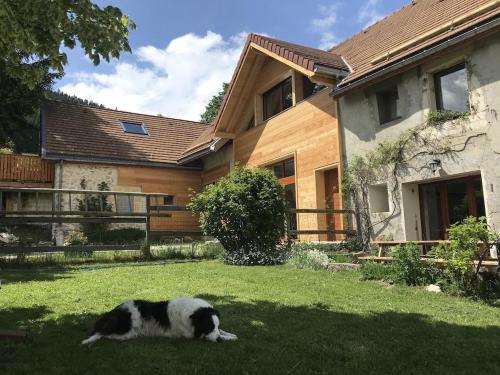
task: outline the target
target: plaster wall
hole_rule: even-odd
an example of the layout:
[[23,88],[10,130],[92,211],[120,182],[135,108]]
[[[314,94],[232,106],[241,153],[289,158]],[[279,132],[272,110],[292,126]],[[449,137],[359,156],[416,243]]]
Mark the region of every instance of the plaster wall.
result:
[[[500,120],[497,115],[500,110],[500,64],[496,63],[500,54],[500,34],[496,34],[464,46],[460,51],[433,57],[419,66],[371,87],[355,90],[339,99],[340,116],[344,159],[347,163],[356,155],[361,155],[375,148],[381,141],[393,141],[404,131],[424,123],[429,112],[436,109],[436,105],[433,74],[461,62],[467,62],[469,92],[471,105],[471,115],[469,120],[447,125],[435,135],[444,139],[453,135],[454,150],[463,146],[463,151],[450,155],[441,157],[442,167],[436,174],[432,173],[428,165],[433,156],[425,155],[416,159],[400,181],[399,192],[401,210],[395,209],[391,197],[389,197],[389,212],[372,214],[373,223],[384,222],[375,227],[375,234],[377,238],[400,240],[419,240],[421,236],[418,190],[418,184],[441,179],[447,179],[474,174],[481,174],[488,223],[500,231]],[[376,91],[389,82],[395,83],[398,87],[400,119],[383,125],[379,124]],[[383,183],[388,181],[377,181]]]

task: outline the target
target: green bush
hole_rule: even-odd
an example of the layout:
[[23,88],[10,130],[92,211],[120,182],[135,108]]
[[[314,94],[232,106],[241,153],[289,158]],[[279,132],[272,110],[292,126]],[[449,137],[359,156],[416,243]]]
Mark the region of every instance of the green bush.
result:
[[[479,273],[480,269],[475,265],[474,261],[479,258],[482,258],[489,249],[487,244],[498,239],[498,235],[491,230],[488,226],[485,217],[478,218],[470,217],[460,223],[454,224],[448,229],[448,233],[450,241],[450,244],[441,244],[433,249],[436,258],[444,260],[443,273],[440,283],[444,290],[450,293],[483,298],[487,299],[491,297],[497,298],[500,293],[500,280],[496,277],[489,275],[484,276]],[[478,250],[478,243],[483,242],[486,246],[481,254]]]
[[366,262],[362,264],[360,271],[362,275],[362,280],[379,280],[392,282],[394,278],[394,273],[393,266],[391,265],[375,262]]
[[89,242],[93,243],[112,244],[140,244],[144,240],[145,236],[145,231],[137,228],[116,228],[118,229],[105,230],[102,232],[92,232],[89,237]]
[[419,246],[411,242],[405,245],[398,246],[392,251],[394,277],[396,282],[404,283],[411,286],[422,285],[426,285],[433,282],[431,275],[430,265],[424,265],[421,259]]
[[311,250],[304,250],[292,251],[288,263],[293,266],[300,269],[306,268],[316,270],[327,269],[330,262],[328,255],[318,250],[315,249]]
[[225,261],[232,264],[248,265],[255,264],[278,264],[286,261],[287,245],[280,245],[280,240],[284,237],[285,229],[286,206],[284,196],[284,189],[272,172],[266,169],[249,167],[237,167],[229,175],[222,178],[214,184],[210,185],[202,192],[192,197],[191,203],[187,206],[195,213],[199,214],[201,227],[206,235],[217,238],[226,251]]
[[65,245],[87,245],[89,242],[87,236],[80,232],[72,232],[65,237],[64,241]]

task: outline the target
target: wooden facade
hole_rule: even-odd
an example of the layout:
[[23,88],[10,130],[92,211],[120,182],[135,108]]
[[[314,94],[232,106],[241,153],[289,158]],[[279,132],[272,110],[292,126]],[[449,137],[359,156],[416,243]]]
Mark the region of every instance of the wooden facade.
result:
[[[189,194],[193,191],[200,191],[202,187],[201,180],[201,172],[198,170],[193,170],[170,168],[157,168],[145,167],[117,166],[117,188],[122,191],[139,191],[149,193],[165,193],[173,196],[173,204],[179,206],[183,206],[190,202]],[[151,219],[151,231],[182,232],[200,232],[198,218],[189,211],[172,212],[170,217],[160,217]],[[152,202],[153,205],[163,205],[165,202]]]
[[54,180],[54,164],[52,161],[44,160],[39,156],[23,155],[0,155],[0,184],[3,186],[30,186],[35,187],[39,186],[44,187],[51,187]]
[[[281,160],[293,158],[295,163],[295,181],[296,207],[304,209],[342,208],[339,182],[341,158],[336,103],[328,94],[329,90],[326,88],[305,99],[303,95],[303,75],[280,62],[269,58],[264,61],[259,60],[259,70],[248,75],[247,89],[234,91],[237,95],[228,101],[231,120],[218,131],[234,134],[233,145],[234,163],[242,165],[268,166]],[[264,121],[262,94],[278,83],[291,77],[293,81],[292,97],[293,106]],[[340,215],[330,218],[324,215],[300,214],[297,218],[297,230],[343,229]],[[324,235],[304,235],[300,240],[334,240],[340,238]],[[248,121],[253,117],[254,121],[253,127]],[[239,109],[233,107],[236,102]]]

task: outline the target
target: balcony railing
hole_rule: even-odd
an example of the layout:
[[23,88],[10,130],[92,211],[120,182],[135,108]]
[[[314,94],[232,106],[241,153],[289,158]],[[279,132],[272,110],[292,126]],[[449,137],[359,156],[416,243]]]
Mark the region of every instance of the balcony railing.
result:
[[44,160],[37,156],[15,155],[0,155],[0,181],[19,182],[44,183],[52,183],[54,179],[54,163],[51,161]]

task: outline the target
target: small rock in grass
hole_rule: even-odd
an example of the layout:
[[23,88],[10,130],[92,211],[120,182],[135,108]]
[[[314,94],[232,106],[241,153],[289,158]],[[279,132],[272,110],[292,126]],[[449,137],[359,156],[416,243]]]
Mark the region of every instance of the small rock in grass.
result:
[[442,291],[439,285],[431,284],[426,287],[426,291],[436,293],[441,293]]

